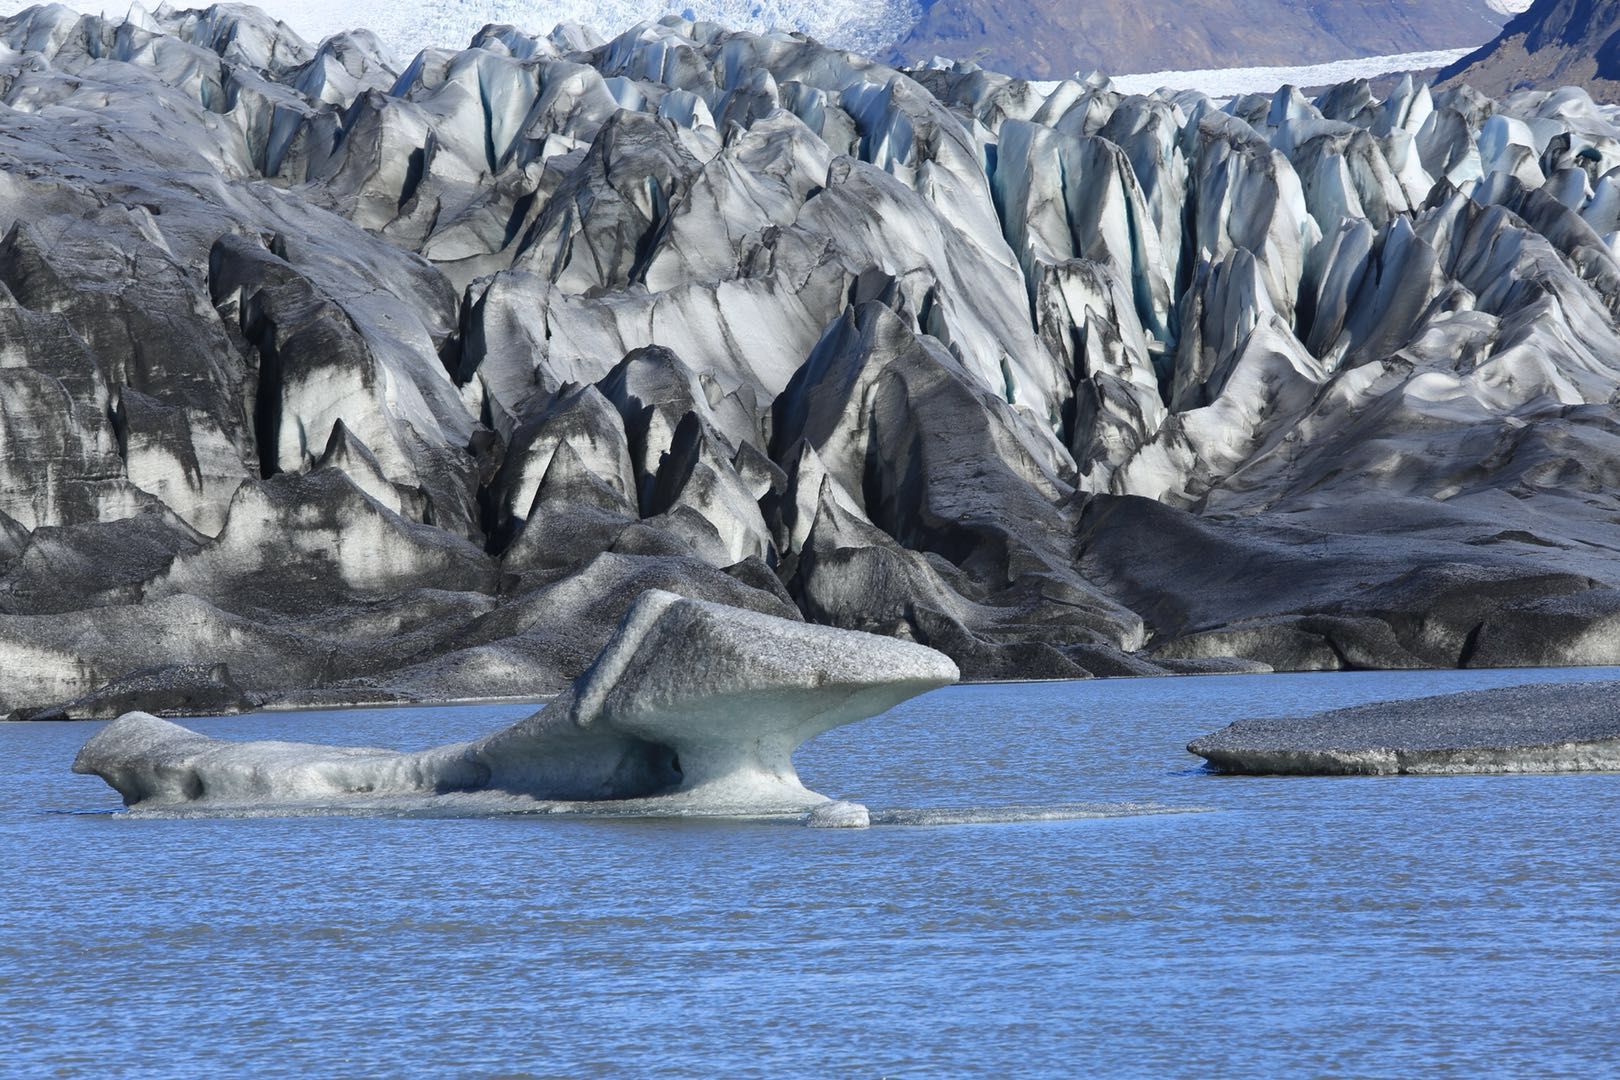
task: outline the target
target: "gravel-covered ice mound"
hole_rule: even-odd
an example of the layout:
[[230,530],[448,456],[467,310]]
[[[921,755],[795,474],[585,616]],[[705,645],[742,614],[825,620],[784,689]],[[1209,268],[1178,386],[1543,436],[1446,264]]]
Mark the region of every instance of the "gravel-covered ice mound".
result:
[[1468,692],[1411,700],[1368,704],[1299,718],[1270,718],[1241,721],[1189,743],[1188,750],[1205,758],[1214,770],[1231,773],[1336,775],[1342,774],[1535,773],[1620,770],[1620,682],[1538,685]]

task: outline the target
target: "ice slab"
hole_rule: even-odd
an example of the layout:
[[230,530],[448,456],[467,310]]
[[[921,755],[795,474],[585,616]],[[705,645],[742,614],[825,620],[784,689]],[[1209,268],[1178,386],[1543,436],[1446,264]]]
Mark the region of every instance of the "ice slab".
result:
[[1250,774],[1359,775],[1620,771],[1620,710],[1614,708],[1620,682],[1512,687],[1358,706],[1299,718],[1273,718],[1241,721],[1189,743],[1188,750],[1202,756],[1215,771]]

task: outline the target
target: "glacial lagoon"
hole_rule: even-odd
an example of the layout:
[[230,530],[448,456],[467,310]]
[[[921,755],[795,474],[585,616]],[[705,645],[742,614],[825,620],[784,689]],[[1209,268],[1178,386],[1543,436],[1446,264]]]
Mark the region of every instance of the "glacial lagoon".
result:
[[[1018,806],[1012,822],[815,831],[776,823],[555,816],[141,820],[124,816],[113,790],[67,768],[96,723],[0,724],[0,1031],[0,1073],[19,1076],[117,1072],[122,1075],[834,1075],[1338,1073],[1391,1075],[1424,1070],[1591,1074],[1611,1067],[1620,1044],[1611,1022],[1620,1006],[1620,777],[1609,775],[1245,779],[1207,774],[1184,744],[1233,720],[1493,686],[1618,677],[1609,668],[1243,676],[955,686],[810,742],[795,758],[807,787],[871,806],[875,821],[948,820]],[[186,722],[210,735],[417,748],[482,734],[533,710],[507,704],[283,713]],[[1188,811],[1054,821],[1039,816],[1076,805]]]

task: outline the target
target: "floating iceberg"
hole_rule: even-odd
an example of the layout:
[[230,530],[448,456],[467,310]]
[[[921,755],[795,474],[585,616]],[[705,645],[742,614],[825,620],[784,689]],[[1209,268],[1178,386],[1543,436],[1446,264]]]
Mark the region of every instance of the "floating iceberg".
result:
[[817,734],[882,712],[905,699],[958,680],[957,667],[943,654],[916,644],[784,619],[650,590],[637,600],[606,647],[564,695],[516,725],[475,741],[413,753],[280,742],[237,743],[214,739],[145,713],[129,713],[110,724],[81,748],[72,768],[103,777],[132,808],[230,814],[269,808],[377,808],[395,801],[489,795],[514,808],[557,810],[600,808],[638,814],[760,815],[802,813],[832,802],[802,786],[790,758],[796,747]]

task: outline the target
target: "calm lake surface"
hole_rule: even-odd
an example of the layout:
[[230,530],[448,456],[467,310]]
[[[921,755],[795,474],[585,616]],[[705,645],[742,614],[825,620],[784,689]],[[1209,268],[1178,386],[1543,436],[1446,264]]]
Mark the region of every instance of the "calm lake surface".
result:
[[[1183,744],[1234,719],[1505,684],[1620,677],[1620,669],[1586,670],[1285,675],[952,687],[816,740],[797,757],[807,786],[880,809],[1142,801],[1209,812],[1107,819],[821,831],[782,824],[525,818],[129,820],[103,782],[67,771],[96,724],[0,724],[0,1075],[500,1075],[504,1076],[1114,1074],[1144,1075],[1494,1073],[1599,1075],[1620,1067],[1620,776],[1281,779],[1205,775]],[[193,723],[213,735],[419,747],[486,732],[532,710],[508,705],[270,714]]]

